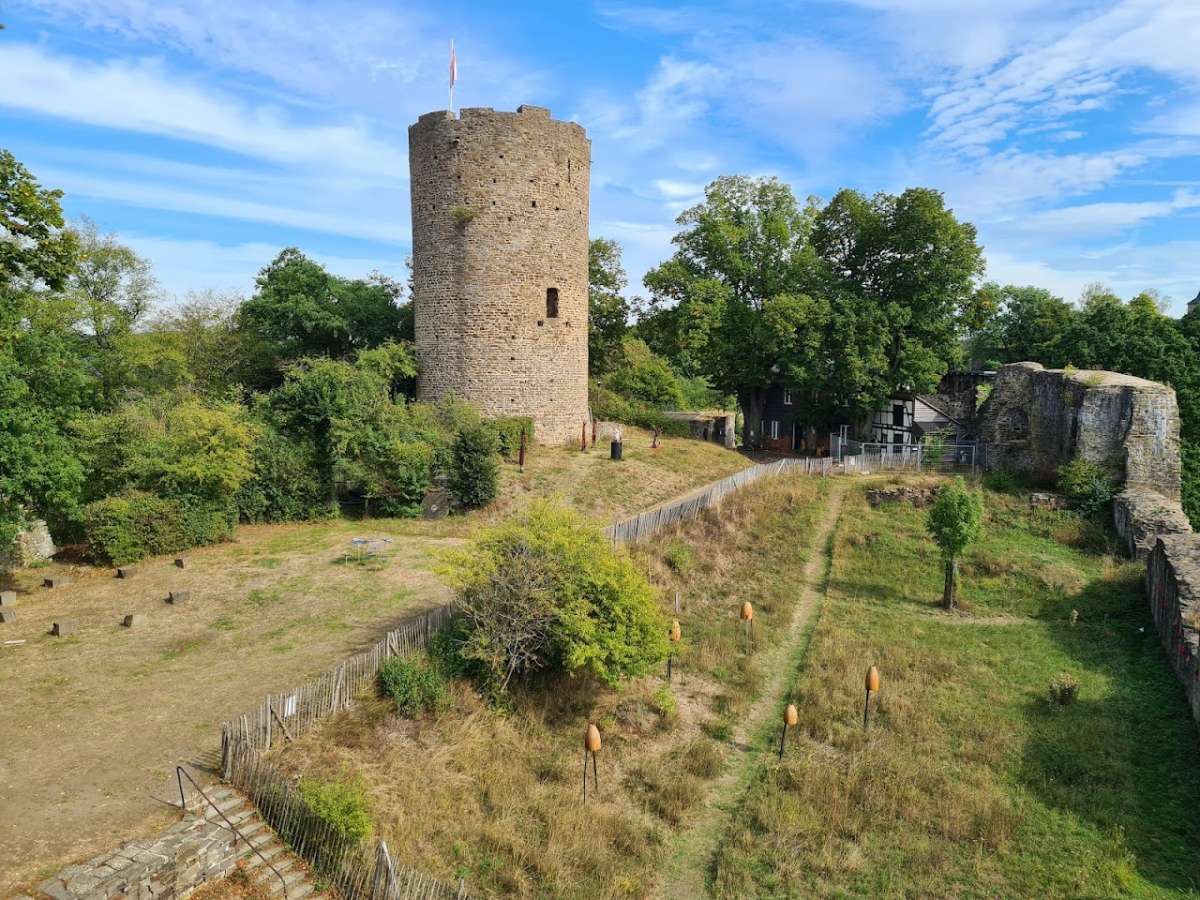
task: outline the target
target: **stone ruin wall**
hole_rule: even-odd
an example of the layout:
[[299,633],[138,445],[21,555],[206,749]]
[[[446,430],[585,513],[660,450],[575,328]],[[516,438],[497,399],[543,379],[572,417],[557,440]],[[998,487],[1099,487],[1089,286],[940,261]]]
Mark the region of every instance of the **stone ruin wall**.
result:
[[1047,370],[1037,363],[1024,362],[1001,367],[987,403],[983,406],[981,435],[986,447],[986,467],[1025,473],[1052,481],[1061,465],[1078,456],[1109,469],[1127,488],[1145,488],[1176,500],[1180,497],[1181,477],[1178,410],[1173,388],[1154,382],[1110,372]]
[[[437,400],[453,394],[477,404],[487,416],[532,416],[538,441],[556,443],[577,437],[588,414],[588,218],[590,142],[579,124],[553,120],[546,109],[522,105],[515,113],[471,108],[425,114],[409,129],[413,235],[413,291],[420,399]],[[558,317],[548,316],[547,289],[558,290]]]
[[1047,370],[1035,363],[1018,363],[1001,368],[990,398],[981,410],[987,467],[1052,478],[1060,465],[1078,456],[1111,469],[1124,486],[1113,502],[1114,523],[1132,558],[1146,560],[1145,588],[1154,623],[1169,661],[1184,688],[1193,717],[1200,723],[1200,534],[1194,534],[1180,503],[1181,473],[1178,413],[1174,391],[1166,385],[1108,372]]

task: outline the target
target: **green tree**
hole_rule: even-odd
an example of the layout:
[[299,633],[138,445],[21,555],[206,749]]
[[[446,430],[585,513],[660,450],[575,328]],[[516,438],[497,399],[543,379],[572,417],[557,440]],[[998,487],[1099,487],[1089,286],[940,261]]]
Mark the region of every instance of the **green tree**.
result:
[[958,558],[966,547],[978,539],[982,532],[983,506],[982,499],[978,492],[969,490],[960,478],[944,486],[928,512],[927,527],[941,551],[945,565],[945,578],[943,602],[946,609],[954,609],[956,604],[958,575]]
[[673,240],[678,248],[673,258],[648,274],[645,281],[652,294],[646,330],[652,346],[673,340],[693,344],[682,364],[685,375],[704,374],[718,391],[735,395],[743,411],[747,431],[758,433],[768,386],[786,369],[807,382],[811,366],[820,362],[794,352],[798,346],[811,346],[813,334],[822,330],[828,304],[800,293],[812,261],[806,245],[812,224],[812,208],[801,210],[789,188],[778,180],[725,176],[706,187],[705,201],[681,214],[677,221],[683,227]]
[[621,262],[621,247],[617,242],[603,238],[594,238],[589,243],[589,374],[600,375],[612,370],[619,362],[621,342],[627,331],[630,308],[622,293],[627,284],[627,277]]
[[1031,286],[1000,285],[990,282],[981,289],[994,311],[970,337],[970,354],[983,368],[993,368],[1003,364],[1024,361],[1035,361],[1054,369],[1066,364],[1064,338],[1073,314],[1072,305],[1044,289]]
[[821,293],[836,299],[832,327],[839,330],[847,317],[868,342],[852,349],[857,357],[881,347],[885,366],[881,372],[873,364],[865,369],[863,382],[836,371],[826,394],[856,414],[866,415],[895,390],[931,391],[948,368],[962,359],[958,341],[967,328],[978,323],[976,282],[983,271],[983,258],[973,225],[958,221],[938,191],[912,187],[899,195],[880,193],[868,198],[854,191],[843,190],[816,214],[811,234],[812,246],[820,262]]
[[639,339],[627,337],[623,340],[621,350],[622,362],[607,378],[605,382],[609,388],[625,397],[645,401],[662,408],[679,409],[683,404],[683,393],[678,379],[666,361],[652,353],[647,345]]
[[[260,343],[281,371],[289,361],[308,357],[347,358],[357,351],[400,339],[404,316],[399,303],[401,289],[399,284],[375,273],[366,280],[343,279],[330,274],[322,266],[294,248],[285,248],[256,278],[256,294],[240,306],[239,326]],[[277,369],[271,368],[260,376],[269,382],[277,378]]]
[[0,290],[6,303],[18,289],[60,289],[74,269],[78,251],[76,235],[65,229],[60,202],[62,191],[43,189],[33,176],[9,151],[0,149]]

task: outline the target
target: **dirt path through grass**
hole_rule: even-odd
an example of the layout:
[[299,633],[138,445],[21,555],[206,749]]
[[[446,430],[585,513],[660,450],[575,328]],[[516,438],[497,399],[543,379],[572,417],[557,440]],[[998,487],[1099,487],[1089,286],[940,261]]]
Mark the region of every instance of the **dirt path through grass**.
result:
[[814,549],[801,572],[798,587],[800,594],[786,637],[762,661],[763,670],[768,673],[760,696],[734,732],[730,745],[736,752],[724,771],[713,783],[703,806],[693,818],[690,826],[676,835],[665,854],[666,862],[655,896],[667,900],[692,900],[706,895],[709,869],[730,814],[748,785],[760,754],[771,750],[771,742],[762,739],[765,724],[776,714],[794,675],[795,656],[801,649],[814,611],[823,589],[824,576],[828,568],[831,540],[847,486],[834,480],[825,509],[817,523],[811,545]]

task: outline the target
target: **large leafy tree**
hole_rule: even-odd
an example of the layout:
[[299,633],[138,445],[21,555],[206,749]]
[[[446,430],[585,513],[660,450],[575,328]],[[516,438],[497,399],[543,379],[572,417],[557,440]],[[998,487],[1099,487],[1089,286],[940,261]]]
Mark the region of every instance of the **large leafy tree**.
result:
[[790,377],[806,382],[823,361],[808,354],[827,320],[828,303],[802,294],[813,261],[806,242],[812,225],[812,208],[801,210],[789,188],[775,178],[722,177],[707,187],[704,202],[684,212],[677,221],[683,227],[674,239],[677,250],[673,258],[647,275],[646,284],[652,294],[647,333],[652,348],[670,342],[685,374],[704,374],[716,389],[737,396],[748,432],[758,432],[768,386],[786,370]]
[[[63,436],[55,411],[42,404],[29,383],[30,369],[15,351],[28,329],[30,316],[38,312],[38,300],[65,284],[75,264],[78,239],[64,227],[59,191],[46,190],[8,151],[0,150],[0,546],[6,546],[30,516],[43,516],[54,522],[70,517],[75,509],[83,472],[67,439]],[[47,341],[38,346],[37,371],[54,372],[57,361],[71,362],[69,334],[61,334],[62,341]],[[75,398],[77,386],[67,380],[47,386],[65,398]]]
[[275,383],[287,362],[307,357],[346,358],[358,351],[402,338],[406,318],[400,304],[401,287],[398,283],[376,273],[366,280],[341,278],[327,272],[321,265],[294,248],[285,248],[256,278],[256,294],[240,306],[239,317],[242,330],[260,343],[274,364],[260,375],[268,383]]
[[930,391],[949,367],[960,360],[959,339],[965,329],[978,324],[976,281],[985,268],[973,225],[958,221],[938,191],[914,187],[897,196],[881,193],[869,198],[855,191],[842,190],[816,215],[811,236],[814,252],[821,261],[820,276],[827,292],[844,299],[840,306],[850,307],[857,322],[872,321],[873,340],[880,340],[885,363],[883,383],[856,384],[844,379],[840,385],[843,403],[863,415],[894,390]]
[[1033,286],[1001,285],[990,282],[980,290],[992,312],[971,335],[970,354],[981,366],[990,367],[1019,361],[1037,361],[1049,367],[1060,367],[1066,363],[1063,339],[1073,311],[1071,305],[1047,290]]
[[737,396],[748,436],[758,435],[767,388],[779,380],[799,391],[814,415],[864,417],[894,390],[930,390],[960,354],[959,339],[966,328],[979,326],[981,302],[975,286],[984,265],[973,226],[958,221],[935,190],[911,189],[898,196],[842,191],[824,208],[812,199],[802,209],[787,186],[775,179],[724,177],[708,186],[704,202],[680,215],[675,256],[645,276],[651,295],[650,309],[638,326],[639,335],[686,374],[704,374],[717,389]]
[[629,304],[622,293],[627,284],[627,276],[621,262],[621,247],[617,242],[603,238],[595,238],[589,243],[589,332],[589,374],[600,375],[615,369],[620,359],[622,340],[628,330]]

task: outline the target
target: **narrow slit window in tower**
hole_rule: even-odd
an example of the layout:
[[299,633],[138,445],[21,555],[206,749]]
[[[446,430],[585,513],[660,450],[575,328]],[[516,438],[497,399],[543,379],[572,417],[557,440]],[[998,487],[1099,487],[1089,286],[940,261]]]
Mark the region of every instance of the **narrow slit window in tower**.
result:
[[546,290],[546,318],[557,318],[559,314],[559,289],[551,287]]

